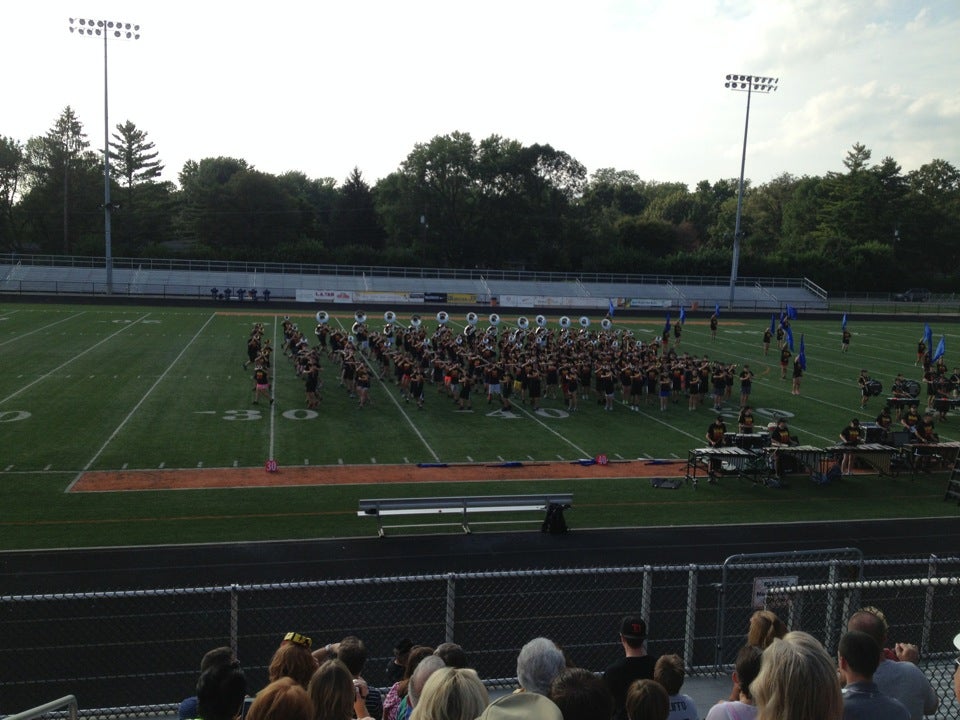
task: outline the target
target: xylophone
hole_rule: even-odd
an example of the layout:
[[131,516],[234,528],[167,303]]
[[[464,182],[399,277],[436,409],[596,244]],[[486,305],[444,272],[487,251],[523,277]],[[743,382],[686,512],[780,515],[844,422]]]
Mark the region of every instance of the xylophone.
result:
[[838,445],[828,450],[833,453],[852,454],[861,459],[868,465],[882,475],[892,475],[891,467],[893,458],[899,452],[897,448],[878,443],[862,443],[855,445]]
[[748,450],[733,446],[707,447],[692,449],[689,452],[685,479],[696,487],[698,465],[704,465],[708,467],[711,461],[716,460],[726,463],[730,463],[741,477],[749,473],[756,475],[764,469],[763,464],[758,462],[758,455]]

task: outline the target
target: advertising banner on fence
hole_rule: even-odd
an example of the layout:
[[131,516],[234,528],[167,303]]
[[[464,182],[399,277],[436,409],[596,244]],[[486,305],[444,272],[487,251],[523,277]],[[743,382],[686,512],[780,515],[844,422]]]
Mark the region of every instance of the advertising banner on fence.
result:
[[297,289],[295,296],[296,302],[317,303],[344,303],[348,304],[354,302],[354,295],[351,291],[337,290],[323,290]]
[[655,299],[631,298],[629,301],[629,307],[634,308],[670,307],[672,304],[671,300],[667,299]]

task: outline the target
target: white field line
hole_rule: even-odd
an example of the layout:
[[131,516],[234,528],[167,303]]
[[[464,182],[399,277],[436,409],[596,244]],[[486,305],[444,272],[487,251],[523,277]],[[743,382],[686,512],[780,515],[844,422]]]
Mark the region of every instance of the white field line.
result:
[[564,442],[569,445],[579,453],[581,458],[588,458],[593,456],[591,454],[577,445],[572,441],[552,428],[518,404],[513,405],[513,408],[518,409],[535,422]]
[[86,311],[65,318],[36,329],[32,331],[22,334],[0,343],[0,348],[6,345],[31,336],[37,333],[44,332],[50,328],[62,323],[67,322],[83,315]]
[[[276,381],[277,373],[276,368],[278,363],[276,357],[271,360],[272,368],[271,366],[272,375],[270,387],[270,396],[272,400],[270,404],[270,426],[269,437],[268,460],[275,459],[276,421],[275,399],[277,395]],[[274,316],[273,338],[272,343],[275,353],[278,346],[277,341],[277,316]]]
[[121,329],[104,338],[99,342],[72,357],[57,367],[33,381],[29,383],[10,395],[0,400],[0,405],[16,397],[34,385],[44,380],[76,360],[82,357],[126,330],[148,317],[150,315],[144,315]]
[[[441,462],[440,457],[427,441],[413,421],[390,390],[389,386],[385,383],[366,357],[358,348],[357,353],[363,360],[370,370],[373,376],[377,378],[382,388],[384,393],[391,401],[404,418],[409,426],[413,431],[427,450],[433,457],[435,462]],[[345,329],[341,321],[337,319],[338,325],[340,325],[341,329]]]
[[65,490],[69,493],[73,486],[94,463],[130,420],[154,390],[165,378],[216,316],[213,313],[185,346],[173,361],[144,394],[123,420],[111,434],[106,441],[87,463]]

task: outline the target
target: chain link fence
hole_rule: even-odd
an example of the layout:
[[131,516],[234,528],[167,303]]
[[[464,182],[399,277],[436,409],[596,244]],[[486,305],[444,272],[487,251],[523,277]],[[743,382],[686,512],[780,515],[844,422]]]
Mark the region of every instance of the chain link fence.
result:
[[[194,693],[200,658],[209,649],[226,644],[234,648],[254,689],[266,685],[269,660],[285,632],[296,630],[312,637],[316,647],[355,634],[363,639],[371,655],[363,675],[374,685],[386,686],[385,670],[398,639],[408,637],[421,644],[459,643],[466,649],[471,664],[492,687],[507,687],[515,682],[517,652],[524,643],[540,634],[557,641],[576,665],[598,672],[622,655],[618,634],[621,616],[638,612],[648,619],[650,654],[680,653],[692,676],[725,674],[745,637],[750,613],[777,599],[791,628],[808,630],[833,650],[846,614],[863,603],[877,604],[892,618],[891,638],[917,641],[924,654],[924,667],[944,698],[953,693],[945,670],[948,641],[960,630],[958,585],[912,586],[911,580],[958,576],[959,558],[932,558],[866,562],[857,550],[842,549],[820,552],[735,556],[722,565],[642,566],[443,574],[116,592],[0,597],[0,713],[20,712],[62,695],[76,695],[83,716],[119,717],[173,714],[180,700]],[[895,579],[902,583],[898,589],[869,583]],[[797,587],[833,589],[797,594]],[[842,589],[845,583],[867,583],[855,589]]]

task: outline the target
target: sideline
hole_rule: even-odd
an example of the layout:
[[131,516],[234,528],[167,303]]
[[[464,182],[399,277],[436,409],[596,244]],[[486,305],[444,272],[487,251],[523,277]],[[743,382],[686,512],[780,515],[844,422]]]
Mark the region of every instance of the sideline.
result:
[[[75,315],[62,319],[21,335],[18,335],[0,343],[0,347],[3,347],[9,344],[28,337],[37,333],[45,331],[62,323],[70,321],[75,319],[86,313],[86,310]],[[14,313],[3,314],[3,318],[7,318]]]

